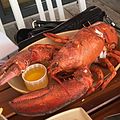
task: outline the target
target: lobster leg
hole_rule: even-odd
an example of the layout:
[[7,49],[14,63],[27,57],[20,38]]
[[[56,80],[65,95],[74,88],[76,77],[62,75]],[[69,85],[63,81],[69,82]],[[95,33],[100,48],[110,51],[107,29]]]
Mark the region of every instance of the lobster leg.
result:
[[97,75],[97,83],[96,84],[91,86],[92,87],[88,90],[87,94],[89,95],[90,94],[99,88],[102,84],[104,80],[104,77],[103,72],[99,66],[93,66],[90,68],[91,72],[95,72]]
[[102,89],[104,89],[115,76],[116,75],[116,71],[114,67],[111,63],[107,58],[103,58],[105,59],[100,59],[100,62],[105,62],[107,64],[109,71],[110,69],[111,75],[107,77],[105,81],[104,81],[102,85]]
[[[66,92],[66,94],[67,92],[69,96],[70,94],[65,87],[61,81],[55,76],[58,72],[63,71],[59,68],[58,68],[53,71],[51,71],[51,77],[55,80],[63,87]],[[50,72],[50,71],[49,70],[49,72]]]
[[112,52],[119,56],[120,56],[120,51],[116,50],[112,50]]
[[116,59],[119,64],[120,62],[120,51],[114,50],[113,51],[108,53],[108,56],[112,57]]
[[[73,79],[75,79],[79,80],[81,77],[81,75],[84,79],[84,76],[89,76],[91,78],[91,73],[90,73],[88,68],[86,67],[84,68],[80,68],[73,73],[73,77],[74,75]],[[61,79],[59,79],[54,75],[58,75],[56,74],[59,73],[61,70],[62,72],[62,69],[58,67],[56,67],[57,68],[52,71],[48,71],[51,75],[51,77],[59,83],[62,87],[63,89],[64,87],[65,92],[69,95],[70,95],[69,91],[68,91],[60,80]],[[55,63],[54,63],[52,64],[50,65],[52,66],[54,66]],[[92,86],[92,85],[93,84],[89,85]],[[52,70],[52,67],[51,68]],[[89,75],[88,74],[89,72]],[[79,76],[80,76],[80,77],[79,78]],[[54,67],[53,67],[53,68],[54,68]]]
[[107,58],[103,58],[105,59],[99,59],[100,62],[105,63],[106,63],[111,73],[111,75],[107,78],[105,79],[107,80],[104,80],[104,76],[102,71],[101,68],[100,68],[97,66],[95,66],[91,67],[91,71],[95,72],[97,75],[98,80],[95,86],[92,86],[87,93],[88,95],[92,93],[93,92],[102,85],[102,89],[104,89],[115,76],[116,75],[116,71],[114,67],[111,63]]
[[62,43],[66,43],[69,39],[69,37],[67,36],[61,36],[51,33],[44,33],[44,35],[50,39],[56,41],[54,42]]
[[[93,84],[93,80],[92,75],[89,69],[87,68],[89,67],[82,67],[84,68],[80,68],[75,71],[73,75],[74,77],[72,78],[78,81],[85,78],[89,80],[90,82],[87,81],[88,87],[89,85],[89,89]],[[85,81],[84,81],[85,83],[87,82]]]

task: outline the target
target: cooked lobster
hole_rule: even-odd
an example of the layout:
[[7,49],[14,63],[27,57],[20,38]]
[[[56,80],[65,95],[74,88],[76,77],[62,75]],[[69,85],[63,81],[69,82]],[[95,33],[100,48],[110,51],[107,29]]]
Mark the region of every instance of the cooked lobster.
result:
[[[76,35],[71,38],[66,37],[62,37],[51,33],[44,33],[45,36],[57,42],[63,43],[63,46],[52,45],[48,44],[42,45],[44,44],[36,44],[30,47],[25,50],[20,52],[15,56],[11,57],[6,63],[1,66],[0,70],[1,77],[0,81],[0,85],[4,84],[14,77],[20,75],[25,68],[31,64],[38,62],[43,63],[47,62],[48,66],[48,73],[52,79],[56,81],[48,86],[48,88],[43,89],[32,92],[21,96],[11,101],[10,104],[15,111],[20,114],[25,115],[29,115],[33,116],[40,115],[44,115],[55,111],[59,109],[86,94],[89,94],[95,91],[100,85],[104,89],[108,84],[116,75],[116,71],[114,67],[108,59],[107,56],[115,58],[118,63],[120,63],[120,52],[115,49],[118,43],[118,38],[117,33],[113,27],[103,22],[98,22],[90,26],[83,28],[76,33]],[[94,67],[90,69],[91,64],[96,61],[101,63],[105,63],[108,67],[111,73],[104,81],[104,76],[102,70],[98,67],[94,66]],[[91,71],[94,71],[97,75],[98,81],[94,86],[93,83],[94,81],[92,77]],[[98,56],[102,53],[108,53],[104,55],[105,59]],[[60,77],[62,72],[64,73],[63,77]],[[63,80],[64,78],[65,76],[65,80]]]

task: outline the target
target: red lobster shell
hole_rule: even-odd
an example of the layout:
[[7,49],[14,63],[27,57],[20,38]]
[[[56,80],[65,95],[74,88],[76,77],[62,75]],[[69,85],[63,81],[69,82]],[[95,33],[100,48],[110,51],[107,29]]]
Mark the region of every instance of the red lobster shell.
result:
[[[117,59],[117,62],[120,62],[120,52],[114,50],[118,42],[118,40],[117,33],[113,27],[103,22],[98,22],[88,27],[82,29],[78,31],[76,35],[71,39],[65,39],[65,37],[62,41],[62,37],[60,37],[50,33],[45,33],[45,36],[55,40],[55,41],[65,43],[62,47],[58,47],[53,45],[34,45],[10,59],[8,62],[1,67],[2,69],[1,73],[4,73],[0,80],[0,84],[2,85],[3,84],[15,76],[19,75],[21,72],[21,70],[25,69],[28,65],[36,62],[40,62],[45,60],[47,61],[51,60],[48,70],[50,77],[57,81],[58,82],[54,82],[54,84],[50,84],[48,88],[47,88],[29,93],[14,99],[10,103],[11,107],[18,113],[22,115],[36,116],[37,115],[43,115],[54,112],[55,111],[69,104],[84,95],[92,92],[102,85],[102,88],[105,88],[110,81],[115,77],[116,73],[114,66],[113,66],[107,58],[99,59],[99,61],[101,61],[107,64],[111,74],[107,79],[108,80],[104,81],[104,76],[102,70],[97,67],[92,70],[97,73],[98,77],[98,82],[94,87],[93,83],[94,79],[93,81],[92,75],[89,69],[89,67],[98,57],[105,47],[106,47],[109,56],[113,57]],[[72,78],[68,78],[68,80],[62,81],[57,77],[57,74],[61,72],[70,73],[72,72]],[[25,57],[23,55],[27,54]],[[12,71],[13,69],[14,67],[14,71]]]

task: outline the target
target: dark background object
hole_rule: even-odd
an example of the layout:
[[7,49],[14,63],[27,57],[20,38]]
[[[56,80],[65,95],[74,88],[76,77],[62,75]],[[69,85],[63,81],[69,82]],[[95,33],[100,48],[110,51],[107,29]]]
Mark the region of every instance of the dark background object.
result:
[[[15,20],[8,0],[0,0],[0,18],[1,18],[3,23],[5,24],[11,22]],[[20,8],[22,12],[23,17],[25,17],[39,13],[38,12],[37,7],[35,1],[36,0],[18,0],[18,2],[20,6]],[[72,2],[74,2],[77,0],[62,0],[63,5],[68,4]],[[47,9],[46,1],[44,0],[42,0],[43,7],[45,11],[49,9]],[[56,0],[51,0],[54,8],[58,7],[56,5]]]
[[[23,33],[22,36],[20,36],[22,35],[18,33],[20,32],[19,30],[16,36],[15,36],[17,44],[18,42],[19,50],[20,50],[27,46],[28,45],[40,39],[46,37],[43,34],[43,33],[48,32],[54,33],[58,33],[66,31],[79,29],[84,27],[85,26],[89,26],[89,25],[94,23],[98,21],[103,21],[104,15],[105,17],[105,12],[103,11],[99,8],[95,6],[92,6],[88,8],[84,11],[70,19],[66,21],[61,23],[52,29],[50,29],[44,30],[44,29],[48,27],[44,27],[44,28],[42,32],[41,33],[38,29],[38,34],[36,29],[36,34],[32,34],[34,33],[31,31],[29,33],[28,29],[26,30],[28,35],[28,38],[26,39],[22,38],[24,39],[18,39],[22,37],[24,33],[27,34],[25,33],[26,32],[22,32]],[[46,24],[46,22],[43,23]],[[22,30],[25,31],[25,29]],[[40,27],[39,29],[41,29]]]

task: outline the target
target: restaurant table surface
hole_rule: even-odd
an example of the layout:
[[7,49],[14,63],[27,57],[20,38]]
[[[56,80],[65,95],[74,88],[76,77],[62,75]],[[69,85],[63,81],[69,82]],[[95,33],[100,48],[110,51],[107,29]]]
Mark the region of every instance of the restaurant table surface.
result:
[[88,96],[84,96],[78,100],[63,108],[54,113],[47,115],[40,117],[42,116],[34,117],[26,117],[16,114],[11,108],[8,103],[9,103],[9,101],[21,95],[23,95],[22,94],[16,91],[7,84],[4,84],[6,85],[0,87],[0,107],[3,107],[4,111],[3,110],[3,115],[4,115],[10,120],[18,120],[22,119],[29,120],[44,120],[44,119],[56,114],[64,111],[67,110],[78,107],[82,107],[90,116],[93,120],[103,120],[103,118],[109,115],[116,114],[116,113],[120,113],[120,70],[118,70],[116,77],[112,80],[108,86],[103,90],[100,89],[96,91],[90,95]]

